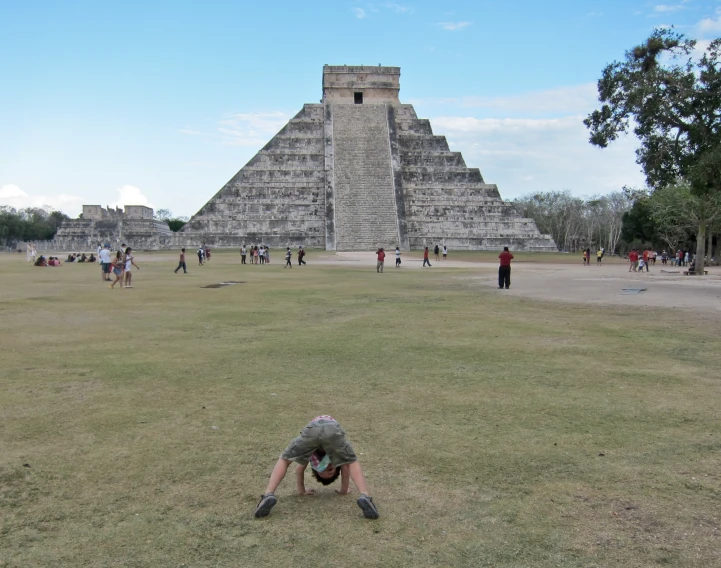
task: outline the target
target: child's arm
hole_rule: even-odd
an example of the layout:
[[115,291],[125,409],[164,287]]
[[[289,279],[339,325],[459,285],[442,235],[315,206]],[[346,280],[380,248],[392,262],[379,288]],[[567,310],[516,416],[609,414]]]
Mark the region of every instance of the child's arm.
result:
[[264,494],[273,493],[283,479],[291,462],[290,460],[286,460],[281,457],[276,464],[271,474],[271,477],[265,492]]
[[310,495],[314,494],[314,490],[310,489],[306,489],[304,483],[304,473],[307,467],[307,464],[303,465],[298,464],[296,468],[296,478],[297,490],[299,495]]
[[349,486],[350,476],[349,474],[350,468],[349,464],[345,464],[341,466],[341,485],[340,489],[336,490],[337,493],[342,495],[349,494],[351,491]]

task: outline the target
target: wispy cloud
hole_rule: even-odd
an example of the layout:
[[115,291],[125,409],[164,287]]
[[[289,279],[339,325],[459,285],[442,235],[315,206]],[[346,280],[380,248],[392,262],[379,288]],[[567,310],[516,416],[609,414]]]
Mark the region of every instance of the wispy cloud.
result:
[[206,136],[209,134],[208,133],[193,129],[189,126],[186,126],[178,130],[179,133],[191,136]]
[[715,13],[715,17],[707,17],[703,19],[699,22],[697,26],[698,32],[701,36],[705,36],[715,34],[721,32],[721,8],[718,8]]
[[486,114],[521,115],[529,116],[556,115],[564,116],[569,114],[590,112],[596,103],[597,97],[597,88],[593,82],[579,85],[558,88],[549,90],[523,93],[505,96],[422,99],[411,99],[410,103],[422,106],[453,106],[464,108],[484,109]]
[[486,181],[497,184],[504,199],[509,199],[540,190],[570,189],[575,195],[601,194],[619,190],[625,185],[643,185],[644,179],[634,155],[636,140],[631,136],[621,139],[609,148],[601,151],[588,143],[588,132],[582,123],[583,114],[551,119],[487,119],[468,116],[437,116],[430,119],[435,134],[446,135],[452,151],[461,151],[468,167],[479,167]]
[[396,12],[400,14],[412,13],[413,9],[412,7],[395,3],[389,3],[382,5],[386,8]]
[[670,13],[675,12],[681,10],[685,8],[682,4],[659,4],[653,6],[653,12],[658,13]]
[[83,203],[86,202],[84,198],[79,196],[62,193],[54,195],[32,195],[23,190],[15,184],[6,184],[0,187],[0,206],[9,206],[18,209],[31,207],[36,208],[48,208],[60,211],[72,216],[76,216],[81,212]]
[[219,122],[219,130],[224,144],[242,146],[262,146],[288,122],[290,115],[279,111],[260,113],[245,113],[231,114]]
[[355,17],[359,19],[363,19],[366,17],[366,13],[364,9],[359,7],[354,7],[353,6],[352,11]]
[[443,29],[449,31],[459,31],[471,25],[471,22],[467,21],[461,21],[459,22],[439,22],[438,25]]

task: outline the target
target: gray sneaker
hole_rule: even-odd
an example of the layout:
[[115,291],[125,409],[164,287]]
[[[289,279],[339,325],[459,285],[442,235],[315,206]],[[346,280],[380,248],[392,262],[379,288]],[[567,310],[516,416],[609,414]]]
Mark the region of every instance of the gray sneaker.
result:
[[370,496],[362,494],[357,501],[358,506],[362,509],[365,518],[370,519],[378,519],[379,515],[378,511]]
[[271,493],[267,493],[269,494],[262,495],[259,503],[257,506],[254,514],[256,518],[260,518],[268,515],[277,502],[277,498]]

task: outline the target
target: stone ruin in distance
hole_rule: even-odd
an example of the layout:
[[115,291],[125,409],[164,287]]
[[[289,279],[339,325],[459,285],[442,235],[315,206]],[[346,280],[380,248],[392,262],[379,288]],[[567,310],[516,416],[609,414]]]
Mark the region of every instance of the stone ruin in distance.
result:
[[301,245],[339,251],[369,251],[381,246],[406,250],[444,244],[453,250],[498,250],[507,245],[513,250],[557,251],[553,238],[540,233],[534,221],[519,215],[512,204],[502,201],[497,186],[485,182],[478,168],[468,168],[460,152],[451,152],[445,137],[434,135],[429,120],[418,118],[412,105],[399,102],[400,67],[340,66],[323,67],[323,97],[320,104],[307,104],[237,173],[177,233],[140,231],[137,236],[125,233],[122,238],[135,248],[197,247],[202,241],[217,249],[264,243],[276,247]]

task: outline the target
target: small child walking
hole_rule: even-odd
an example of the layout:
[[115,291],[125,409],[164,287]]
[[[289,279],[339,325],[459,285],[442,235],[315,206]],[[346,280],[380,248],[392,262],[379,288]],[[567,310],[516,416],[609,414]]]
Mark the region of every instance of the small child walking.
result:
[[296,471],[296,487],[299,495],[312,495],[314,490],[305,488],[304,473],[310,462],[313,475],[317,481],[325,485],[331,484],[340,476],[342,485],[336,492],[341,495],[350,494],[349,477],[362,495],[356,501],[366,519],[377,519],[380,515],[368,491],[364,475],[355,453],[339,423],[332,416],[322,415],[313,419],[289,445],[283,452],[273,469],[267,488],[256,508],[254,515],[258,518],[267,516],[278,501],[274,493],[286,474],[290,464],[294,461],[298,464]]
[[182,247],[181,252],[179,258],[179,262],[177,267],[174,272],[177,273],[180,268],[182,268],[185,274],[186,272],[187,274],[187,269],[186,265],[185,256],[186,249]]

